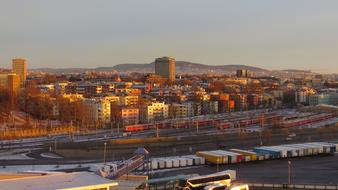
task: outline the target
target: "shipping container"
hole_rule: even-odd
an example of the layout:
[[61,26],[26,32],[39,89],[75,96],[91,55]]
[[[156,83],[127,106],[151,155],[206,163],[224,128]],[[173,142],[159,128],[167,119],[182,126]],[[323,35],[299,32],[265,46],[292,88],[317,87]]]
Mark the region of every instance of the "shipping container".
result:
[[172,168],[173,166],[173,162],[171,158],[164,158],[166,159],[161,159],[165,161],[165,168]]
[[214,150],[216,151],[209,151],[211,152],[218,155],[222,157],[222,161],[224,161],[220,164],[226,164],[235,163],[236,157],[231,157],[231,155],[222,153],[223,152],[219,152],[219,150]]
[[323,153],[331,153],[331,154],[336,152],[335,145],[330,143],[324,142],[313,142],[315,143],[310,143],[310,144],[322,146],[323,148]]
[[284,148],[276,146],[269,146],[271,147],[267,147],[273,150],[275,150],[280,151],[281,157],[282,158],[287,158],[288,156],[288,150]]
[[177,168],[180,167],[180,163],[178,159],[176,158],[172,158],[173,166],[173,168]]
[[184,156],[182,157],[188,158],[192,160],[193,165],[201,165],[201,160],[200,162],[201,159],[202,158],[194,155],[186,155],[188,156]]
[[[273,159],[280,158],[282,157],[280,151],[271,149],[266,147],[256,147],[252,150],[255,152],[259,154],[260,154],[264,155],[264,159]],[[269,155],[269,157],[267,158],[266,157],[266,155]]]
[[319,154],[323,154],[324,152],[324,147],[321,145],[314,143],[306,143],[304,144],[313,148],[313,151],[314,155]]
[[201,165],[205,165],[206,161],[204,157],[200,157],[200,163]]
[[297,157],[298,155],[297,149],[284,145],[279,145],[281,146],[274,146],[271,148],[275,148],[282,151],[286,152],[288,158],[289,157]]
[[249,156],[247,156],[243,155],[243,159],[242,162],[250,162],[251,161],[251,157]]
[[260,155],[260,154],[256,157],[258,157],[258,160],[264,160],[265,158],[265,156],[264,155]]
[[165,161],[160,159],[158,159],[158,163],[159,169],[164,169],[165,167]]
[[186,167],[187,165],[187,160],[184,158],[178,158],[180,166],[181,167]]
[[315,148],[309,145],[303,144],[295,144],[295,146],[303,147],[304,149],[304,156],[309,156],[314,155],[316,154],[314,148],[315,150]]
[[196,155],[200,157],[204,158],[205,161],[215,164],[220,164],[224,163],[224,159],[223,156],[217,155],[219,154],[212,153],[209,151],[198,151],[200,152],[196,152]]
[[335,153],[337,149],[336,150],[336,145],[332,143],[324,142],[318,142],[318,144],[322,144],[329,147],[330,149],[330,153]]
[[237,149],[230,149],[229,151],[241,154],[247,156],[249,156],[251,161],[253,161],[257,160],[257,153],[256,153],[252,151]]
[[243,155],[241,154],[228,151],[222,150],[217,150],[217,152],[225,155],[228,155],[228,159],[231,158],[231,161],[228,160],[229,163],[238,163],[243,161],[244,159]]
[[[271,149],[267,147],[256,147],[252,150],[255,152],[259,154],[263,154],[265,159],[275,159],[283,157],[281,156],[281,152],[278,150]],[[268,155],[268,158],[266,158],[267,156],[265,155]]]
[[158,169],[158,160],[157,159],[153,159],[151,162],[151,168],[154,170]]
[[193,159],[189,158],[185,158],[187,157],[183,158],[186,159],[187,166],[193,166]]
[[300,146],[296,146],[295,144],[292,144],[288,145],[283,145],[287,147],[294,148],[296,151],[298,156],[304,156],[305,152],[304,154],[305,150],[305,148]]

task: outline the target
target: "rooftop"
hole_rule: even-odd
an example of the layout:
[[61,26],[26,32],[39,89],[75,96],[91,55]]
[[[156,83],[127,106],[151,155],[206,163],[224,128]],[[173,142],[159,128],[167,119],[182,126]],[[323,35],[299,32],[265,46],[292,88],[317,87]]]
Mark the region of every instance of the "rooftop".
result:
[[30,176],[21,178],[7,179],[0,180],[0,184],[1,190],[14,190],[12,189],[19,190],[68,190],[87,187],[96,188],[100,188],[117,186],[119,184],[117,183],[101,177],[93,173],[85,172],[77,172],[75,173],[49,173],[45,175],[35,176]]

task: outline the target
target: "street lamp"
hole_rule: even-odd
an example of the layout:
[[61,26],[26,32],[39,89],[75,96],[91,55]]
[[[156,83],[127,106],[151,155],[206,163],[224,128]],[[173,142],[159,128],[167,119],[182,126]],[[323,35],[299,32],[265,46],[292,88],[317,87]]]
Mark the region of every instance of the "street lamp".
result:
[[56,154],[57,148],[57,139],[55,137],[54,142],[54,150]]
[[107,143],[105,142],[104,141],[104,146],[103,159],[104,165],[106,162],[106,147]]
[[289,159],[288,164],[288,184],[290,187],[291,183],[291,162]]

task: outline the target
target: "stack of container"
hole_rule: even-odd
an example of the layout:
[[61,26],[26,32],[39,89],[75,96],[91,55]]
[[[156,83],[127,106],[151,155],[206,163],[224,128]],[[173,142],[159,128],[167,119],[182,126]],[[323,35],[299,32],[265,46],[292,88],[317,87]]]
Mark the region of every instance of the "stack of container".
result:
[[183,167],[194,166],[203,165],[205,164],[205,160],[203,157],[199,157],[195,155],[185,155],[187,156],[175,157],[156,158],[155,158],[150,161],[149,163],[152,170],[162,169],[166,169]]
[[259,158],[257,158],[257,153],[250,151],[246,150],[234,149],[230,149],[229,151],[240,154],[241,154],[246,158],[244,159],[246,162],[251,161],[255,161]]
[[205,164],[205,159],[203,157],[199,157],[195,155],[185,155],[187,156],[183,156],[181,157],[187,158],[192,160],[192,163],[194,166],[203,165]]
[[308,156],[316,155],[321,154],[332,154],[337,151],[338,144],[334,144],[325,142],[313,142],[309,143],[289,144],[284,145],[274,146],[266,146],[256,147],[251,150],[231,149],[228,151],[224,150],[202,151],[196,152],[196,155],[189,155],[178,157],[156,158],[151,160],[150,165],[153,170],[159,169],[172,168],[195,166],[202,165],[206,162],[217,164],[229,164],[252,161],[260,160],[273,159],[286,158]]
[[217,150],[215,151],[211,151],[217,154],[223,155],[224,156],[228,156],[228,164],[233,163],[237,163],[242,162],[244,158],[242,154],[232,152],[221,150]]
[[257,147],[253,149],[253,151],[259,154],[264,155],[264,159],[274,159],[281,158],[282,156],[281,151],[268,147]]
[[210,152],[211,151],[198,151],[200,152],[196,152],[196,155],[200,157],[202,157],[208,162],[215,164],[220,164],[228,162],[224,160],[225,158],[224,156]]

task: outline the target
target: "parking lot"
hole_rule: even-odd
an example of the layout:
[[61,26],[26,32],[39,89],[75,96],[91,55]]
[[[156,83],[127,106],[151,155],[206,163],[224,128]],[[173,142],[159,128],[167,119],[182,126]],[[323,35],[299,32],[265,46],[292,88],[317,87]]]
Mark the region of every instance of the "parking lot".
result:
[[[219,166],[219,171],[229,169],[237,170],[237,181],[243,183],[267,183],[286,184],[288,181],[288,161],[291,160],[291,183],[296,184],[330,185],[338,185],[338,155],[336,154],[333,156],[319,156],[285,159],[261,161],[248,163],[244,163],[232,165],[225,165]],[[206,167],[193,168],[171,171],[155,173],[152,177],[154,178],[172,176],[182,174],[192,174],[196,173],[202,175],[217,172],[217,166],[204,166]]]

